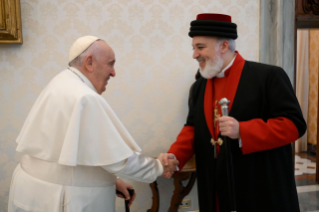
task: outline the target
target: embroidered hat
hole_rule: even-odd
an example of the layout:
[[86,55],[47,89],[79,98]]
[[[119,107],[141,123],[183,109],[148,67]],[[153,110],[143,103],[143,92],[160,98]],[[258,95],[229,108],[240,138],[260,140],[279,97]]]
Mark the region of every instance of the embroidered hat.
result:
[[210,36],[226,38],[237,39],[238,35],[237,34],[237,26],[236,24],[231,22],[231,16],[222,14],[204,13],[197,15],[197,16],[196,20],[192,21],[191,24],[190,31],[188,35],[191,37],[198,36]]
[[84,36],[79,38],[74,42],[69,51],[69,62],[73,61],[73,60],[86,50],[91,44],[97,40],[101,39],[100,38],[93,36]]

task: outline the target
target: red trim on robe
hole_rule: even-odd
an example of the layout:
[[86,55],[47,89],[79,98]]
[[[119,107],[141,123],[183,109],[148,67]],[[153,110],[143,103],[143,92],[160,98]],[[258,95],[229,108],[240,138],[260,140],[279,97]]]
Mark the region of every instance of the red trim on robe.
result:
[[213,95],[213,81],[212,79],[208,79],[206,84],[204,100],[204,111],[207,125],[210,132],[212,136],[213,137],[215,138],[214,134],[213,125],[213,118],[214,114],[213,112],[214,108]]
[[173,143],[168,151],[168,153],[173,153],[179,161],[179,169],[180,171],[183,167],[194,154],[194,127],[192,126],[184,126],[182,129],[175,142]]
[[[226,71],[225,70],[226,87],[225,91],[222,91],[223,95],[230,101],[229,107],[229,111],[231,111],[231,109],[233,102],[237,89],[241,75],[245,62],[245,61],[240,54],[236,51],[237,55],[232,66]],[[204,105],[205,116],[207,125],[212,136],[212,137],[216,139],[216,137],[214,132],[213,125],[213,119],[214,101],[215,99],[213,95],[214,94],[213,87],[213,80],[219,80],[221,79],[217,79],[213,78],[214,79],[208,79],[207,82],[205,90]],[[218,106],[220,115],[221,114],[220,110],[220,106],[219,108]],[[220,99],[217,100],[220,101]]]
[[[227,82],[227,77],[222,77],[224,78],[214,78],[213,81],[213,90],[214,104],[213,109],[215,109],[217,105],[218,113],[218,114],[222,115],[221,108],[220,104],[219,106],[219,101],[223,98],[226,90]],[[216,126],[214,129],[214,139],[216,140],[219,138],[217,138],[220,132],[219,129],[219,124],[217,121]],[[220,147],[217,143],[216,147],[217,147],[216,151],[218,156],[219,154]],[[229,67],[229,69],[225,71],[225,76],[228,76],[230,69]]]
[[247,121],[241,122],[239,123],[240,127],[240,134],[242,141],[242,153],[245,154],[272,149],[291,143],[298,139],[299,135],[298,130],[294,123],[290,120],[284,117],[276,117],[278,118],[268,119],[266,123],[261,119],[254,119]]

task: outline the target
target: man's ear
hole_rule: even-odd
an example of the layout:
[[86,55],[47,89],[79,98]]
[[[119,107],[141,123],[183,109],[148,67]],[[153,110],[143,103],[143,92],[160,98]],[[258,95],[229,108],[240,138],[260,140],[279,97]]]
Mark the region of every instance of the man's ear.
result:
[[226,40],[225,40],[221,43],[220,47],[221,49],[221,53],[224,53],[228,50],[229,46],[229,42]]
[[93,72],[93,60],[92,55],[88,55],[85,59],[85,63],[84,61],[86,69],[91,73]]

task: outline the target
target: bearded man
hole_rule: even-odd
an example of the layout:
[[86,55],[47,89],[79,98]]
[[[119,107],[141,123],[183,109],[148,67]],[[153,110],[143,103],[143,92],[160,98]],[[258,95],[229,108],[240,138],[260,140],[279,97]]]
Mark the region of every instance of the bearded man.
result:
[[[162,165],[162,161],[141,155],[139,147],[102,96],[111,77],[115,77],[115,54],[111,47],[104,41],[94,36],[85,36],[76,40],[69,50],[69,67],[54,77],[41,93],[31,110],[17,139],[18,144],[17,151],[24,154],[13,175],[10,191],[8,212],[29,212],[33,211],[46,212],[58,212],[62,211],[77,212],[115,212],[115,194],[116,188],[120,191],[129,199],[130,197],[127,188],[133,188],[122,181],[117,177],[148,183],[152,182],[165,171],[173,172],[176,168],[177,161],[173,160]],[[130,205],[135,196],[130,199]]]
[[[200,211],[211,212],[231,212],[231,205],[226,166],[226,149],[221,136],[227,136],[233,159],[235,192],[238,212],[299,212],[299,205],[294,176],[291,144],[305,133],[306,127],[301,110],[290,81],[282,68],[244,60],[242,56],[235,49],[235,40],[237,36],[237,25],[231,22],[231,16],[219,14],[199,14],[196,21],[191,22],[190,35],[194,49],[193,56],[199,63],[201,77],[195,82],[191,92],[189,113],[185,125],[165,156],[165,159],[175,157],[180,161],[179,170],[195,153],[198,180],[197,180],[199,204]],[[224,97],[230,100],[229,109],[229,116],[221,117],[221,110],[218,102]],[[165,176],[170,177],[171,173],[167,172]]]

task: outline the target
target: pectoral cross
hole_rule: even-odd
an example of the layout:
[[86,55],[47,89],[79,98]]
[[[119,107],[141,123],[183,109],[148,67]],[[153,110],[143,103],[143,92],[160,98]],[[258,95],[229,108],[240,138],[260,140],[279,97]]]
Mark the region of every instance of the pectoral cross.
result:
[[210,143],[211,141],[211,143],[214,147],[214,158],[217,158],[217,149],[216,145],[217,143],[220,147],[223,143],[223,140],[220,138],[219,137],[217,141],[215,141],[212,137]]
[[217,123],[216,119],[220,117],[220,114],[218,114],[217,99],[215,103],[214,115],[213,120],[214,124],[214,128],[216,128],[216,121]]
[[217,143],[220,147],[223,143],[223,140],[219,137],[216,142],[212,137],[211,139],[211,143],[214,147],[216,144]]

